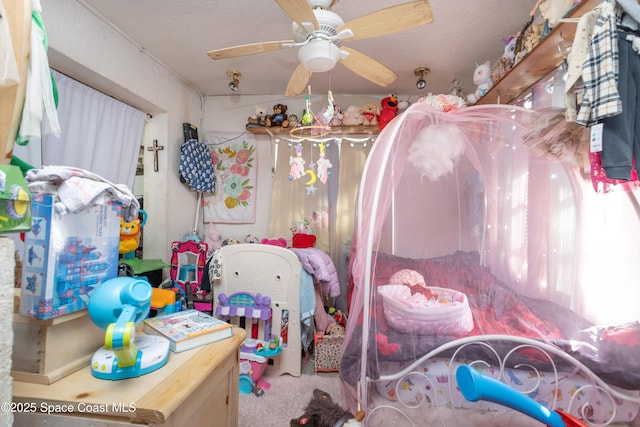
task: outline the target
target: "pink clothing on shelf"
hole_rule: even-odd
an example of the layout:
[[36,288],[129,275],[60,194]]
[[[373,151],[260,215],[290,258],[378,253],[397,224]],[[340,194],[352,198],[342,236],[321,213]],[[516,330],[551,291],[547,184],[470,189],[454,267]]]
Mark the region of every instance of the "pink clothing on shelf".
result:
[[638,176],[635,168],[632,168],[630,178],[628,181],[607,178],[606,173],[602,166],[601,153],[599,152],[591,153],[589,153],[591,176],[591,180],[595,191],[598,192],[606,193],[612,190],[614,185],[621,185],[625,191],[631,191],[636,188],[640,187],[640,183],[638,180]]

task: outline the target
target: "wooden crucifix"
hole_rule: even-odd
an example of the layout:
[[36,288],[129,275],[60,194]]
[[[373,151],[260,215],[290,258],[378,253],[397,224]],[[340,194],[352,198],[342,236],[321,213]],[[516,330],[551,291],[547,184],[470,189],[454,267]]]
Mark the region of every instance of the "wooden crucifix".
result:
[[165,146],[160,146],[159,147],[157,139],[153,141],[153,146],[148,148],[149,151],[153,151],[154,161],[154,172],[158,172],[159,169],[158,164],[158,151],[163,150]]

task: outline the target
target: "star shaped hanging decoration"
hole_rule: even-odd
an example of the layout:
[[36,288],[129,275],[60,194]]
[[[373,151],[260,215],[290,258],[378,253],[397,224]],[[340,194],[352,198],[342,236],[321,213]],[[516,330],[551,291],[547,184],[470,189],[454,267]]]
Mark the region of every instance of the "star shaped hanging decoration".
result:
[[317,187],[316,187],[313,185],[308,185],[310,186],[306,186],[306,194],[309,195],[315,195],[316,190],[317,192]]

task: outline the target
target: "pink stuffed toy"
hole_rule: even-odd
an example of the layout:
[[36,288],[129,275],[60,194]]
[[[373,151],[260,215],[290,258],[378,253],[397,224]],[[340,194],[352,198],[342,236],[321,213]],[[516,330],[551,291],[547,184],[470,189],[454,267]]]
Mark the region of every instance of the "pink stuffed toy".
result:
[[279,238],[271,239],[263,238],[261,241],[262,244],[267,244],[275,246],[279,246],[285,248],[287,245],[287,240],[281,237]]
[[214,252],[222,246],[222,239],[221,234],[213,223],[206,223],[204,231],[204,243],[208,244],[207,253],[207,258],[211,257]]

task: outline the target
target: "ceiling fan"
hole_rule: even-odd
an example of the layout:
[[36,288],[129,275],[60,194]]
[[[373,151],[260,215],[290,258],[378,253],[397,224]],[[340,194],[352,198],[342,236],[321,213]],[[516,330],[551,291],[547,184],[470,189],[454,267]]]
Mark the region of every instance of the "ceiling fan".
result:
[[275,0],[293,21],[292,28],[293,40],[272,41],[242,45],[209,51],[208,55],[215,60],[268,52],[293,47],[299,47],[298,56],[300,62],[294,71],[289,81],[285,92],[285,96],[296,96],[303,92],[313,73],[330,71],[339,62],[358,75],[385,88],[398,77],[394,72],[373,58],[343,45],[342,41],[371,38],[393,33],[423,25],[433,21],[433,13],[428,0],[418,0],[386,8],[354,19],[345,23],[341,17],[329,9],[338,0]]

